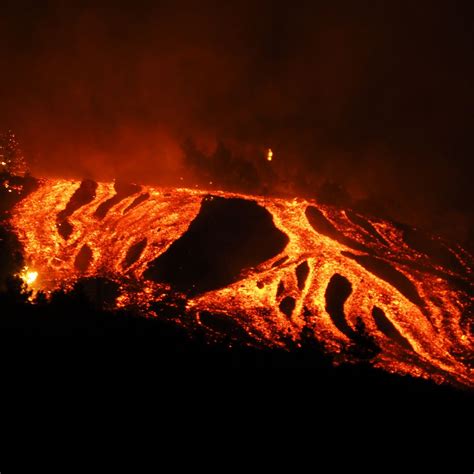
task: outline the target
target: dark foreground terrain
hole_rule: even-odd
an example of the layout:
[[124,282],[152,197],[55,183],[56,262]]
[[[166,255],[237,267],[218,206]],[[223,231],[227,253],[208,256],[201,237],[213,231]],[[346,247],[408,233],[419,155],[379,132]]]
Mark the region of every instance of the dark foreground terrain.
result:
[[315,384],[319,394],[327,392],[346,396],[365,394],[392,399],[413,394],[419,394],[448,400],[469,401],[472,394],[457,388],[404,376],[393,375],[371,367],[370,360],[335,367],[330,356],[312,339],[289,351],[279,350],[265,350],[242,346],[231,340],[210,341],[206,334],[196,331],[191,334],[173,323],[173,314],[162,320],[145,318],[130,312],[101,309],[87,299],[87,287],[79,285],[69,293],[58,291],[47,301],[40,298],[33,304],[28,301],[28,296],[19,280],[9,278],[6,289],[0,294],[0,344],[3,356],[12,368],[26,363],[29,368],[38,363],[42,370],[54,365],[70,370],[72,360],[91,367],[94,371],[105,365],[105,370],[115,370],[130,364],[140,373],[156,374],[164,368],[169,369],[292,368],[305,369],[304,380]]

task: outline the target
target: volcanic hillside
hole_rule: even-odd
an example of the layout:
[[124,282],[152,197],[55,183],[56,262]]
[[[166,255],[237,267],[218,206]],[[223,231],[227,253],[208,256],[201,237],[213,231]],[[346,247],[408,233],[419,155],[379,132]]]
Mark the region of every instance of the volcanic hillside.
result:
[[473,340],[470,326],[473,258],[460,247],[429,236],[414,228],[363,216],[353,211],[334,208],[303,199],[288,200],[223,192],[162,188],[90,181],[42,180],[38,188],[15,207],[11,221],[23,246],[30,273],[29,284],[36,290],[50,291],[88,277],[106,278],[116,283],[119,292],[113,303],[118,307],[136,307],[149,317],[161,317],[156,304],[175,297],[184,303],[175,323],[190,328],[197,326],[206,328],[211,339],[225,336],[259,347],[284,347],[299,343],[303,333],[319,341],[331,352],[349,358],[348,348],[365,331],[380,350],[375,356],[374,364],[389,371],[423,377],[464,386],[473,386],[472,366]]

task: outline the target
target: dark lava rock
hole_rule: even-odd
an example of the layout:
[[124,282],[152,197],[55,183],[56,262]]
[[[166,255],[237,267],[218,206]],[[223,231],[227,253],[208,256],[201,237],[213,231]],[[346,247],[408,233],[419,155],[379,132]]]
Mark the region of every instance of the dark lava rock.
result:
[[114,184],[114,188],[116,192],[114,196],[103,202],[99,205],[94,214],[97,219],[103,219],[111,208],[123,200],[132,195],[136,194],[142,190],[140,186],[134,184],[124,183],[117,181]]
[[305,213],[309,223],[317,232],[353,249],[366,252],[370,251],[366,246],[346,236],[335,227],[325,216],[320,210],[313,206],[308,206]]
[[449,249],[444,242],[410,226],[401,224],[397,224],[397,226],[403,233],[403,239],[408,246],[426,255],[434,262],[444,267],[462,274],[466,272],[463,266],[456,257]]
[[276,296],[277,298],[281,297],[284,293],[285,291],[285,287],[283,282],[281,280],[278,285],[277,290]]
[[360,265],[367,270],[388,283],[398,290],[400,293],[413,303],[423,309],[425,305],[416,288],[409,278],[399,271],[389,263],[381,259],[366,255],[356,255],[345,251],[340,252],[345,256],[355,260]]
[[61,236],[63,239],[67,240],[72,234],[74,230],[74,226],[70,223],[68,219],[64,220],[56,223],[56,227],[58,232]]
[[79,187],[70,198],[64,210],[60,211],[57,216],[56,226],[59,234],[66,240],[70,237],[74,229],[72,224],[68,221],[68,217],[72,215],[77,210],[94,200],[96,196],[96,192],[98,184],[94,181],[87,179],[82,181]]
[[387,241],[380,234],[374,226],[364,217],[350,210],[346,210],[345,213],[348,219],[356,225],[364,229],[371,237],[373,241],[376,241],[384,245],[388,245]]
[[286,315],[286,316],[291,317],[292,314],[296,305],[296,302],[294,298],[290,296],[286,296],[288,297],[283,298],[279,306],[280,311]]
[[310,268],[306,260],[305,261],[298,265],[295,271],[297,279],[298,288],[303,291],[308,276]]
[[352,293],[352,285],[346,277],[336,273],[331,278],[328,284],[325,294],[326,306],[326,310],[330,316],[335,326],[344,334],[351,338],[353,335],[353,331],[346,321],[344,310],[344,305],[346,301]]
[[136,198],[134,200],[123,212],[123,214],[125,214],[129,212],[132,209],[149,199],[150,196],[149,193],[145,193],[141,194]]
[[279,254],[286,246],[289,240],[286,235],[275,227],[271,214],[264,208],[253,201],[235,198],[230,199],[208,196],[202,202],[200,212],[183,235],[171,245],[167,251],[150,263],[148,268],[144,273],[145,278],[158,282],[168,283],[177,290],[193,295],[220,288],[239,280],[241,274],[244,269],[255,266]]
[[84,179],[81,183],[78,189],[74,193],[71,197],[67,204],[65,209],[58,214],[58,221],[63,221],[77,210],[83,206],[89,203],[95,199],[98,184],[94,181],[88,179]]
[[75,259],[74,265],[77,270],[81,272],[86,272],[88,269],[93,258],[93,253],[89,246],[86,243],[80,250],[77,255]]
[[374,306],[372,311],[372,315],[377,327],[383,334],[397,343],[404,348],[408,350],[412,350],[411,344],[397,329],[389,319],[388,319],[383,310],[375,306]]
[[126,269],[138,260],[146,247],[147,243],[147,239],[145,238],[134,244],[128,249],[127,253],[123,262],[122,263],[122,269]]

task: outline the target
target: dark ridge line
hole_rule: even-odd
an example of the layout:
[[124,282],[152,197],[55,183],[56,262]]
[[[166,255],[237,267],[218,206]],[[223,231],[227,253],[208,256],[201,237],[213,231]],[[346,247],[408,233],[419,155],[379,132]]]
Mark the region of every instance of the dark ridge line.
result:
[[381,309],[374,305],[372,312],[372,316],[379,331],[383,333],[387,337],[392,340],[405,349],[413,351],[413,349],[410,343],[397,329],[393,324],[387,317],[382,309]]
[[228,338],[229,336],[233,339],[236,339],[242,342],[251,341],[250,337],[243,327],[233,318],[225,314],[207,311],[207,310],[199,311],[199,320],[201,324],[209,330],[216,332],[220,335]]
[[108,212],[114,205],[118,204],[121,200],[125,199],[125,197],[121,198],[116,194],[99,205],[94,213],[94,217],[100,220],[101,220],[106,216]]
[[349,280],[343,276],[336,273],[331,278],[325,292],[325,297],[326,303],[325,308],[330,317],[337,329],[351,339],[354,334],[353,330],[348,324],[345,317],[344,309],[344,305],[352,292],[352,286]]
[[95,211],[94,215],[97,219],[102,220],[107,214],[110,209],[117,204],[128,197],[137,193],[140,192],[141,188],[140,186],[133,184],[128,184],[119,182],[115,182],[114,187],[116,194],[110,198],[100,204]]
[[149,193],[142,193],[144,194],[140,194],[123,212],[124,215],[130,211],[132,209],[148,199],[149,199],[150,195]]
[[467,292],[472,292],[474,287],[474,282],[470,280],[468,276],[460,275],[456,273],[452,274],[446,269],[439,269],[431,267],[426,264],[411,260],[404,257],[400,257],[396,255],[392,255],[393,259],[392,261],[402,265],[407,266],[414,270],[431,275],[442,278],[448,282],[453,287],[457,290],[460,289]]
[[416,288],[412,282],[406,276],[384,260],[368,255],[356,255],[346,251],[342,251],[341,254],[356,261],[361,266],[376,276],[382,279],[396,289],[410,301],[423,310],[425,309],[425,305]]
[[287,261],[289,257],[287,256],[283,256],[283,257],[274,262],[271,267],[273,268],[277,267],[282,264],[286,261]]
[[467,276],[463,276],[456,273],[454,274],[448,273],[449,270],[441,270],[403,258],[397,258],[395,257],[393,261],[397,262],[397,263],[411,267],[412,269],[438,277],[442,278],[448,282],[451,286],[457,290],[462,290],[469,293],[474,291],[474,282]]
[[349,220],[354,224],[362,228],[368,232],[373,238],[384,245],[390,245],[387,241],[377,230],[370,222],[360,215],[352,211],[349,210],[344,212]]
[[307,206],[305,213],[308,221],[315,231],[340,243],[355,250],[362,251],[368,253],[372,252],[369,248],[362,244],[346,236],[335,227],[324,215],[320,210],[313,206]]
[[276,298],[278,298],[284,294],[285,290],[285,286],[282,280],[280,280],[277,289]]
[[460,260],[467,260],[467,262],[462,262],[463,266],[465,266],[471,268],[474,264],[474,255],[470,253],[471,252],[464,248],[459,244],[457,243],[453,246],[457,249],[451,248],[450,251],[456,253],[457,258]]
[[96,191],[98,186],[97,182],[87,179],[81,182],[79,186],[73,194],[69,200],[64,210],[60,211],[58,214],[58,220],[63,220],[72,215],[75,211],[94,200],[96,196]]
[[308,277],[310,268],[309,267],[308,263],[305,259],[305,261],[301,263],[296,267],[295,272],[297,280],[297,284],[300,291],[304,289],[305,284]]
[[422,231],[408,225],[397,223],[395,227],[402,232],[402,239],[407,245],[409,247],[423,254],[431,259],[432,261],[441,266],[459,274],[465,274],[466,270],[464,266],[457,256],[452,252],[447,244],[443,241],[441,239],[435,238]]
[[58,232],[63,239],[66,240],[70,237],[74,228],[67,218],[70,216],[76,211],[94,200],[96,196],[96,192],[98,185],[95,181],[87,179],[81,182],[81,183],[69,200],[64,210],[60,211],[57,216],[56,223],[56,227]]

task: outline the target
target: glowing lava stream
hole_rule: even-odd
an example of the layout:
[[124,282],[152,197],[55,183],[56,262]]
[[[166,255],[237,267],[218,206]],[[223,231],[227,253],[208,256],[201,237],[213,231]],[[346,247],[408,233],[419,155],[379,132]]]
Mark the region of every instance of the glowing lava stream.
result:
[[[194,267],[193,291],[187,295],[186,311],[176,323],[191,327],[204,324],[211,337],[219,338],[229,326],[231,334],[243,334],[250,344],[263,347],[285,347],[290,339],[297,344],[304,328],[337,354],[350,340],[359,317],[381,348],[374,365],[393,372],[410,374],[470,387],[474,386],[472,371],[473,339],[469,327],[473,258],[458,246],[450,246],[438,239],[423,237],[414,229],[301,199],[288,200],[223,192],[145,187],[119,188],[112,183],[84,183],[62,180],[42,180],[38,189],[17,205],[13,212],[12,223],[23,245],[28,267],[37,274],[35,288],[54,289],[83,277],[98,276],[109,278],[121,285],[117,305],[139,307],[148,315],[155,316],[152,301],[159,300],[186,276],[174,276],[172,268],[163,278],[160,267],[169,254],[178,255],[186,245],[185,235],[191,234],[193,245],[203,245],[201,230],[212,224],[219,226],[222,216],[241,216],[242,243],[260,241],[262,248],[257,252],[242,248],[255,263],[243,265],[236,276],[218,262],[212,263],[227,279],[216,283]],[[238,255],[241,243],[226,234],[223,246]],[[245,230],[269,227],[269,232],[261,235],[246,235]],[[256,214],[251,224],[246,221],[244,207]]]

